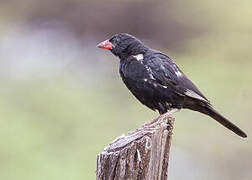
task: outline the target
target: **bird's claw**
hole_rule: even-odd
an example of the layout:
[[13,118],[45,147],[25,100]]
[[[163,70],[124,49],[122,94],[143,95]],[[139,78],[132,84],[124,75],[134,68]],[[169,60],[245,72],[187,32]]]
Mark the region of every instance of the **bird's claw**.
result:
[[180,110],[178,109],[171,109],[171,110],[163,114],[162,114],[158,117],[154,119],[150,122],[145,124],[146,125],[150,126],[150,125],[154,127],[155,126],[162,123],[162,122],[166,122],[172,114]]

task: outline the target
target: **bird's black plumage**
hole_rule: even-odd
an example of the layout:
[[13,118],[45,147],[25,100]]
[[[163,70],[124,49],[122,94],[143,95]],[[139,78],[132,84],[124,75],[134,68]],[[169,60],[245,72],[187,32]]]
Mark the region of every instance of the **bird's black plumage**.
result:
[[153,110],[158,110],[160,114],[166,113],[170,109],[174,108],[178,109],[185,108],[200,112],[208,115],[241,137],[247,137],[247,135],[240,129],[216,111],[214,110],[209,101],[178,67],[168,56],[158,51],[151,49],[146,46],[139,40],[129,34],[121,33],[113,36],[109,39],[98,45],[98,47],[109,49],[116,56],[120,57],[120,67],[119,71],[123,81],[127,87],[141,103]]

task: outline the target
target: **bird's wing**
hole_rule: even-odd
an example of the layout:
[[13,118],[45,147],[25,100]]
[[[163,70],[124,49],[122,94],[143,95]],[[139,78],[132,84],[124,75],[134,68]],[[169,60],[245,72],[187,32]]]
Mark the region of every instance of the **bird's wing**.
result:
[[193,82],[189,80],[186,76],[172,60],[167,56],[159,52],[154,52],[149,56],[145,62],[148,67],[150,67],[152,73],[154,78],[161,84],[165,86],[168,86],[174,89],[176,93],[177,93],[184,96],[188,96],[190,97],[207,103],[210,104],[209,100],[205,97],[193,83]]

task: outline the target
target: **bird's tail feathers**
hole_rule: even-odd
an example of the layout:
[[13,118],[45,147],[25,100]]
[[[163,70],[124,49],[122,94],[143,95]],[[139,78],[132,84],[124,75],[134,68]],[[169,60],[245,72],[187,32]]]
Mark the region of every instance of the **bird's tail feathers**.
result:
[[202,111],[199,112],[201,112],[207,115],[208,115],[224,126],[232,131],[236,134],[244,138],[248,137],[247,136],[246,133],[245,133],[239,128],[223,116],[219,113],[212,107],[210,105],[206,105],[208,106],[203,107]]

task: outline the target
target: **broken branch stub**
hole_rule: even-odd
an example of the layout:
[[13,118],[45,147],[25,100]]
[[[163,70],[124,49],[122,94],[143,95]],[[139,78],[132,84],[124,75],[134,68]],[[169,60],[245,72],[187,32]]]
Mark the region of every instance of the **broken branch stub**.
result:
[[168,164],[171,141],[173,126],[174,118],[168,115],[167,122],[164,121],[167,119],[161,116],[159,118],[149,123],[144,124],[142,127],[132,132],[130,132],[126,135],[123,135],[115,139],[109,146],[105,148],[103,152],[97,156],[97,164],[96,179],[99,180],[167,180],[168,176]]

